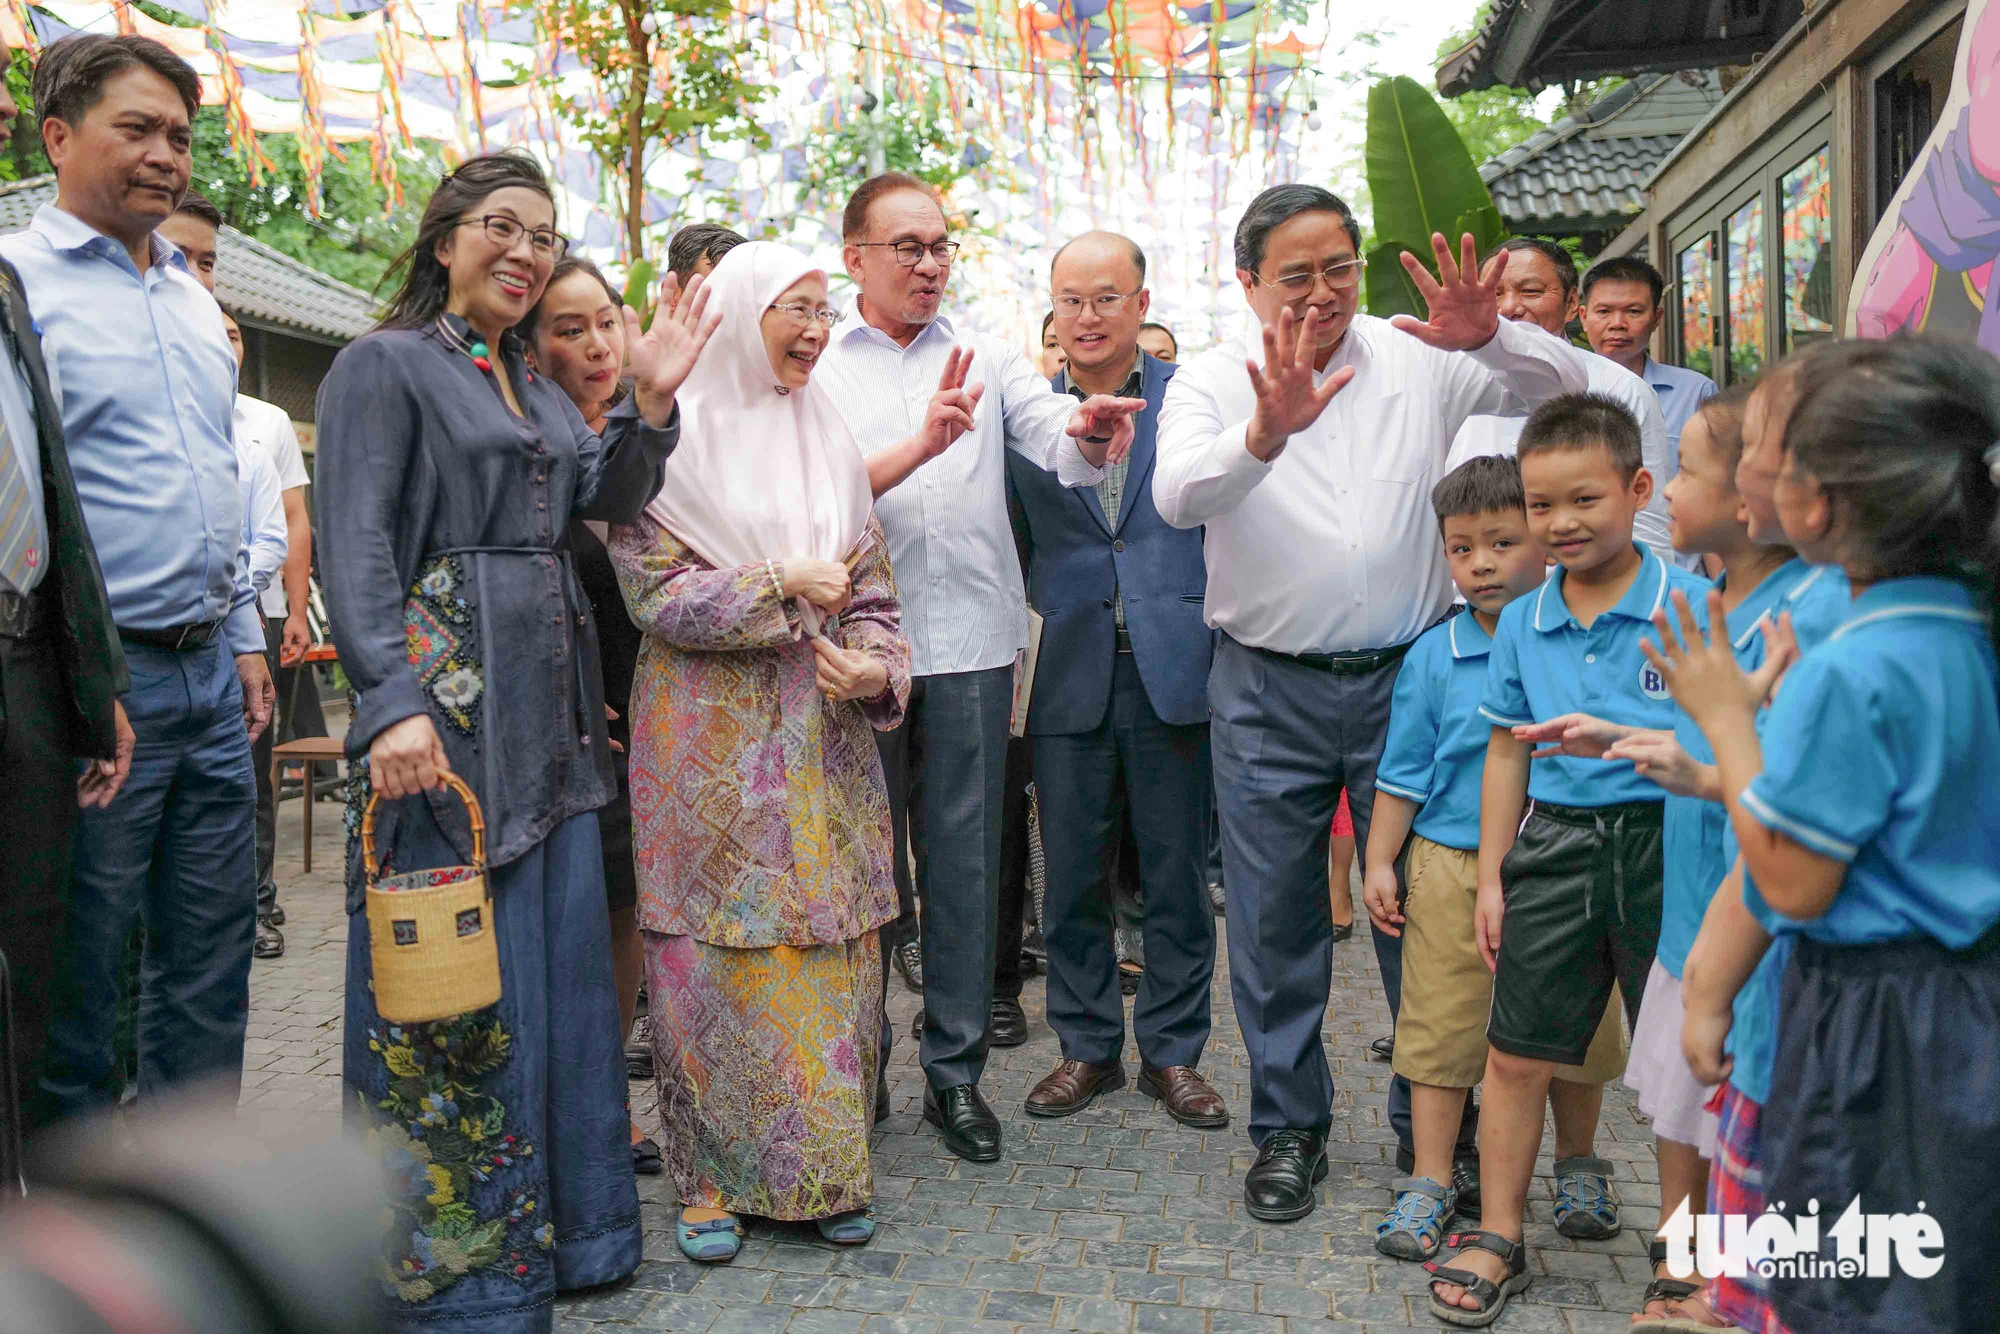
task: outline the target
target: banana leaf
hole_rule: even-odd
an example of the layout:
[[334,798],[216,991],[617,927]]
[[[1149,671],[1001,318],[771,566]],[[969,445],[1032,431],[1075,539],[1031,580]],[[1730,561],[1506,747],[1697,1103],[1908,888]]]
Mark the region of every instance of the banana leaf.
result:
[[[1430,240],[1433,233],[1443,233],[1455,244],[1461,232],[1472,231],[1483,256],[1508,233],[1459,135],[1431,93],[1412,79],[1400,76],[1376,82],[1369,92],[1365,162],[1374,214],[1374,241],[1377,251],[1392,245],[1408,249],[1435,275],[1436,268]],[[1406,309],[1400,302],[1414,299],[1418,308],[1407,312],[1423,316],[1422,305],[1394,257],[1379,266],[1371,253],[1367,287],[1371,314],[1386,315]],[[1386,304],[1376,307],[1378,292]]]
[[628,280],[623,294],[625,303],[639,315],[643,327],[650,328],[657,295],[658,271],[649,260],[637,259],[628,269]]
[[1409,248],[1400,243],[1390,242],[1368,251],[1365,278],[1366,307],[1370,314],[1385,319],[1395,314],[1408,314],[1420,319],[1427,318],[1427,310],[1415,284],[1403,266],[1400,257]]

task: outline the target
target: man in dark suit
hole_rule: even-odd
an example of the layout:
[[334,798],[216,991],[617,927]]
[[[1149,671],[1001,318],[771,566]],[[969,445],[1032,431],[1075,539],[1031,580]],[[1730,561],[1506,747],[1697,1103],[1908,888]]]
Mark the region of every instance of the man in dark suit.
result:
[[1140,1054],[1139,1086],[1185,1125],[1211,1129],[1228,1123],[1222,1098],[1196,1071],[1209,1031],[1215,936],[1203,880],[1210,782],[1206,684],[1212,646],[1202,607],[1206,582],[1201,534],[1168,526],[1152,506],[1151,481],[1157,408],[1175,368],[1140,351],[1137,335],[1149,305],[1143,252],[1125,237],[1093,231],[1066,244],[1051,267],[1053,322],[1069,362],[1055,385],[1078,395],[1109,393],[1146,400],[1129,456],[1094,487],[1064,489],[1047,474],[1009,459],[1008,476],[1026,519],[1030,546],[1029,601],[1045,618],[1028,721],[1047,873],[1043,928],[1049,956],[1048,1019],[1062,1042],[1063,1061],[1028,1094],[1026,1112],[1045,1117],[1070,1116],[1125,1082],[1123,1019],[1107,871],[1128,815],[1138,851],[1146,967],[1132,1020]]
[[[78,805],[107,805],[123,784],[131,762],[134,736],[117,699],[130,685],[97,559],[84,521],[35,327],[15,268],[0,258],[0,516],[0,769],[8,778],[0,810],[0,955],[4,955],[12,991],[11,1047],[21,1090],[32,1088],[47,1029],[59,946],[67,912]],[[4,146],[19,111],[0,84],[0,146]],[[91,761],[79,777],[77,758]],[[0,1106],[0,1121],[13,1111]]]

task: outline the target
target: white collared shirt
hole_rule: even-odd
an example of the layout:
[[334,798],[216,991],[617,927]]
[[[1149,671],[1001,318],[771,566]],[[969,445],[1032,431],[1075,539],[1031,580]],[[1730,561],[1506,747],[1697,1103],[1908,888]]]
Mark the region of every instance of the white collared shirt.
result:
[[1004,341],[958,331],[940,314],[905,349],[850,308],[833,332],[815,370],[866,458],[907,438],[919,428],[954,345],[975,351],[966,386],[986,385],[970,431],[874,503],[888,540],[902,608],[902,631],[911,646],[914,676],[973,671],[1009,665],[1027,642],[1025,591],[1006,506],[1004,450],[1011,449],[1051,472],[1067,487],[1094,486],[1104,474],[1090,465],[1066,430],[1078,400],[1052,389],[1019,349]]
[[[273,404],[239,392],[235,402],[233,416],[235,441],[239,452],[254,451],[268,460],[275,478],[282,510],[282,493],[307,486],[310,482],[294,427],[285,411]],[[260,595],[261,610],[267,619],[281,619],[289,616],[289,606],[282,578],[274,577]]]
[[269,457],[260,449],[236,435],[238,478],[244,509],[244,536],[251,585],[262,605],[273,585],[282,583],[277,577],[288,555],[289,539],[277,473]]
[[1235,339],[1185,362],[1167,389],[1160,416],[1153,499],[1164,519],[1180,528],[1205,525],[1207,622],[1245,644],[1291,653],[1365,650],[1407,644],[1440,616],[1451,602],[1452,585],[1429,495],[1444,472],[1451,442],[1468,416],[1523,415],[1546,398],[1588,387],[1587,355],[1538,328],[1501,321],[1496,337],[1470,355],[1440,352],[1374,317],[1358,316],[1319,378],[1350,364],[1358,373],[1317,419],[1267,464],[1251,456],[1244,443],[1255,400],[1246,368],[1247,344]]
[[[1653,493],[1646,506],[1634,518],[1634,538],[1665,560],[1689,566],[1677,560],[1670,541],[1665,488],[1677,467],[1674,447],[1657,393],[1643,380],[1608,358],[1578,349],[1587,367],[1589,391],[1612,398],[1627,408],[1639,423],[1643,464],[1653,477]],[[1489,455],[1514,456],[1526,418],[1485,415],[1468,418],[1455,437],[1446,465],[1447,472],[1472,458]]]

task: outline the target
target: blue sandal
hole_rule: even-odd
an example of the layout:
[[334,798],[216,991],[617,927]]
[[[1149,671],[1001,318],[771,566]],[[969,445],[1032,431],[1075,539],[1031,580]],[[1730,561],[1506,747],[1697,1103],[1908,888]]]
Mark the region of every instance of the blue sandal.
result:
[[1457,1191],[1426,1177],[1410,1177],[1397,1180],[1394,1184],[1396,1194],[1393,1206],[1376,1227],[1376,1248],[1384,1255],[1403,1260],[1424,1261],[1431,1259],[1441,1247],[1445,1229],[1457,1208]]
[[677,1229],[677,1239],[681,1250],[690,1260],[700,1263],[728,1263],[741,1251],[743,1227],[741,1221],[732,1215],[701,1222],[689,1222],[683,1210]]
[[856,1246],[865,1244],[872,1239],[877,1225],[868,1210],[864,1208],[817,1220],[816,1225],[823,1238],[833,1244],[843,1246]]
[[1622,1229],[1618,1196],[1609,1179],[1615,1169],[1608,1161],[1593,1157],[1578,1157],[1559,1160],[1554,1164],[1557,1196],[1554,1214],[1558,1232],[1567,1238],[1599,1240],[1615,1237]]

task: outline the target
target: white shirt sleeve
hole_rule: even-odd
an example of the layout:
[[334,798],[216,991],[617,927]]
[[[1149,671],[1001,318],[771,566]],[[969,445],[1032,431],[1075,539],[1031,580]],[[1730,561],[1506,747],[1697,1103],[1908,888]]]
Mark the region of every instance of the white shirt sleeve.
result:
[[274,404],[272,408],[269,435],[265,443],[270,451],[280,493],[309,485],[310,477],[304,461],[302,449],[289,416]]
[[1259,460],[1246,449],[1248,417],[1229,423],[1215,394],[1202,382],[1204,365],[1181,368],[1168,385],[1158,417],[1153,492],[1155,508],[1170,525],[1184,529],[1197,527],[1236,508],[1272,470],[1273,463]]
[[238,451],[239,480],[245,503],[250,585],[261,596],[284,563],[288,553],[288,533],[277,475],[268,457],[253,444]]
[[1454,435],[1468,416],[1524,417],[1542,403],[1561,394],[1587,391],[1590,354],[1532,324],[1502,319],[1494,337],[1474,352],[1446,355],[1449,367],[1442,378],[1446,388],[1446,426]]
[[984,379],[987,398],[997,391],[1000,401],[995,409],[1003,414],[1002,424],[1005,446],[1052,473],[1065,488],[1094,486],[1103,480],[1104,471],[1090,464],[1066,429],[1080,405],[1072,395],[1054,389],[1018,348],[982,338],[978,354],[998,362],[990,365]]
[[1670,537],[1670,521],[1664,492],[1674,470],[1673,450],[1657,395],[1650,386],[1627,373],[1638,391],[1630,396],[1629,405],[1639,423],[1644,467],[1652,474],[1653,492],[1644,508],[1634,516],[1634,537],[1651,549],[1665,562],[1676,560]]

